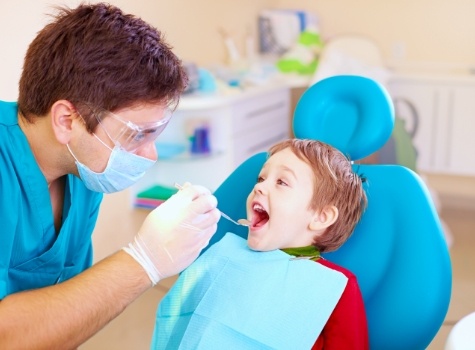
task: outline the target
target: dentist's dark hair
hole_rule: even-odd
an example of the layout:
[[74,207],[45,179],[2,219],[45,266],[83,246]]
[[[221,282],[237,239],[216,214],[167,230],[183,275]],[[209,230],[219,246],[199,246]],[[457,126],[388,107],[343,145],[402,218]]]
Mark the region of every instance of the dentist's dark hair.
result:
[[55,102],[59,100],[68,100],[79,109],[90,130],[95,128],[95,118],[91,118],[91,110],[100,109],[115,111],[132,106],[151,104],[161,104],[174,107],[178,103],[180,95],[186,87],[188,79],[181,61],[172,51],[159,31],[139,18],[129,14],[125,14],[117,7],[104,3],[82,4],[76,8],[56,7],[58,13],[53,16],[54,20],[43,28],[29,46],[25,58],[19,86],[18,106],[20,114],[31,123],[34,118],[47,115]]

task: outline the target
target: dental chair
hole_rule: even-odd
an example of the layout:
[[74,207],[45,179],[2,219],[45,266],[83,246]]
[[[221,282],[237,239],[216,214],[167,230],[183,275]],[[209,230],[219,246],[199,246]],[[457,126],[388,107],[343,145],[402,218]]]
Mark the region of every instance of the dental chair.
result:
[[[426,186],[416,173],[400,165],[366,165],[354,163],[354,170],[366,179],[365,188],[368,199],[368,207],[350,239],[336,252],[323,254],[324,258],[334,262],[350,270],[357,276],[363,296],[368,320],[371,350],[414,349],[425,349],[436,335],[446,316],[451,294],[451,264],[440,221]],[[333,145],[354,161],[364,158],[381,148],[390,136],[394,125],[394,114],[391,99],[381,85],[370,79],[358,76],[335,76],[320,81],[304,92],[297,105],[294,113],[293,128],[297,138],[316,139]],[[246,218],[246,197],[254,185],[261,167],[266,159],[266,153],[259,153],[245,161],[229,176],[215,192],[221,210],[234,218]],[[247,238],[247,228],[235,226],[226,220],[220,220],[217,232],[210,245],[221,239],[226,232],[233,232],[242,237]]]
[[[336,75],[357,75],[373,79],[389,90],[392,73],[384,61],[382,52],[377,42],[368,36],[348,33],[336,35],[326,41],[319,58],[318,68],[310,81],[310,86],[321,80]],[[417,138],[419,117],[417,109],[410,100],[394,95],[392,99],[395,110],[395,123],[391,137],[382,147],[378,148],[378,152],[363,161],[382,164],[396,164],[403,165],[417,172],[417,148],[414,143],[414,139]],[[437,191],[427,183],[426,179],[422,176],[428,188],[438,213],[440,213],[442,209]],[[444,236],[449,247],[449,249],[454,240],[449,227],[441,220]]]

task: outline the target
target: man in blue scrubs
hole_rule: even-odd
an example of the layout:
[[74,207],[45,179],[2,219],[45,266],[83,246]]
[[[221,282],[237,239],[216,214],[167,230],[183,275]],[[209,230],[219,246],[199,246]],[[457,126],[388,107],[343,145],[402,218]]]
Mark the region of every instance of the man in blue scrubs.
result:
[[157,159],[154,141],[170,120],[170,110],[175,107],[187,83],[187,78],[180,61],[172,52],[157,30],[136,17],[122,13],[118,8],[105,4],[83,5],[74,9],[60,8],[53,21],[40,31],[28,49],[19,86],[18,103],[0,102],[0,347],[9,349],[32,348],[38,349],[75,348],[85,341],[121,312],[133,301],[161,279],[179,273],[195,259],[216,230],[219,213],[215,197],[205,188],[188,184],[166,202],[150,213],[131,244],[92,267],[91,238],[103,194],[122,190],[137,181]]

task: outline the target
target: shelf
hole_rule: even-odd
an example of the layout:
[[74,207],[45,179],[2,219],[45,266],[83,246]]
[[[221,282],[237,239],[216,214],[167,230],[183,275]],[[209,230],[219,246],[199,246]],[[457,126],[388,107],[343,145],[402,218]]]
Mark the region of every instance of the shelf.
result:
[[183,152],[183,153],[176,155],[177,156],[161,159],[161,160],[165,162],[181,162],[196,161],[200,161],[208,159],[215,158],[220,156],[224,153],[222,152],[214,152],[199,154],[193,154],[189,152]]
[[178,107],[178,111],[189,111],[198,112],[202,110],[217,108],[230,105],[237,102],[244,101],[255,96],[259,96],[265,93],[274,91],[279,88],[284,89],[288,89],[290,84],[283,79],[278,79],[273,84],[258,86],[254,86],[243,88],[235,88],[226,90],[226,91],[214,93],[191,93],[187,95],[183,95],[180,100]]

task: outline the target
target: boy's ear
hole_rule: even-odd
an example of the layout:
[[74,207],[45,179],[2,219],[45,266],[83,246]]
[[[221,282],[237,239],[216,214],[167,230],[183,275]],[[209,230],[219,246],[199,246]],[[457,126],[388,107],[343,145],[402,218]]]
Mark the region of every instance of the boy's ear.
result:
[[74,106],[69,101],[65,100],[57,100],[52,106],[50,111],[51,119],[51,125],[56,138],[60,143],[66,144],[69,142],[71,135],[73,120],[75,116],[76,110]]
[[339,213],[338,209],[333,205],[326,205],[322,210],[316,211],[312,220],[309,226],[312,231],[319,231],[324,230],[333,224],[337,220]]

